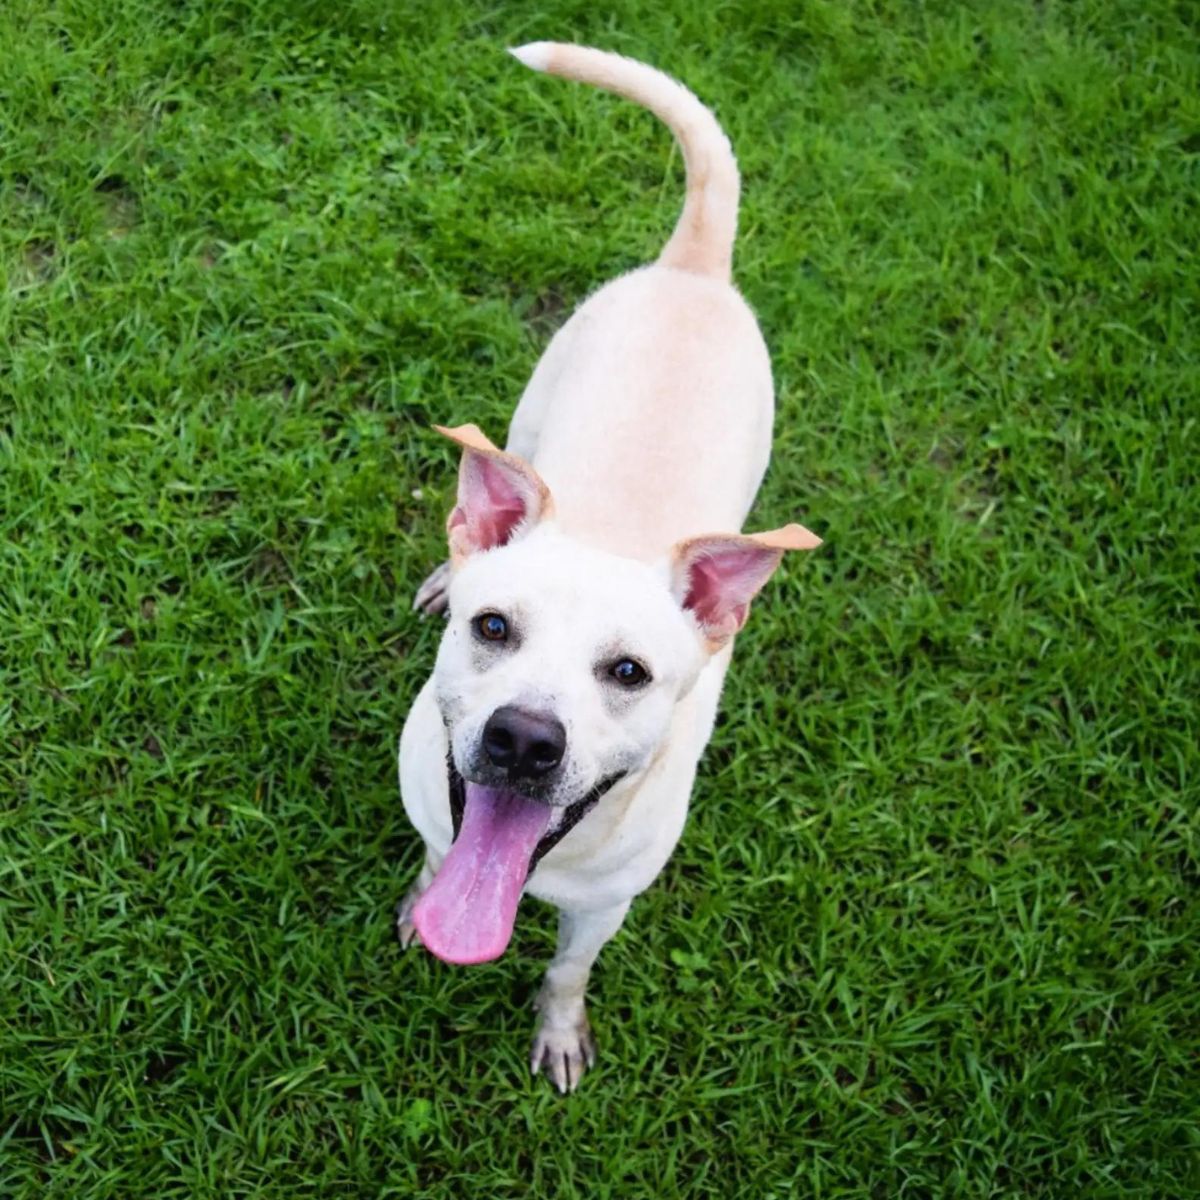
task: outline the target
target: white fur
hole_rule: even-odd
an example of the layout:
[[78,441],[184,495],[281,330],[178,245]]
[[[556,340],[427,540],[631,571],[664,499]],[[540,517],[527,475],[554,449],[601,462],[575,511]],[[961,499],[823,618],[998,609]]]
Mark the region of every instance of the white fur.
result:
[[[448,744],[458,764],[465,764],[488,716],[502,705],[515,704],[553,712],[568,730],[564,806],[619,769],[630,772],[538,865],[525,890],[560,906],[587,909],[629,899],[649,885],[664,865],[682,829],[697,760],[710,735],[728,654],[708,657],[692,623],[668,589],[665,569],[582,545],[546,522],[522,540],[469,559],[451,580],[449,621],[433,675],[411,709],[401,740],[401,789],[409,816],[439,862],[451,843],[445,760]],[[499,610],[519,622],[522,645],[481,673],[471,663],[479,644],[470,630],[472,617],[484,610]],[[597,680],[597,667],[622,654],[634,655],[650,669],[651,682],[625,697],[617,683]]]
[[[667,121],[685,146],[689,177],[689,202],[661,263],[619,277],[587,300],[554,338],[534,372],[513,418],[507,448],[533,465],[553,496],[554,515],[506,546],[469,556],[449,578],[449,622],[433,674],[411,708],[400,743],[400,778],[405,808],[428,848],[423,887],[452,842],[444,757],[449,747],[462,770],[490,713],[503,704],[549,709],[566,725],[568,746],[559,803],[568,804],[617,768],[629,774],[538,864],[525,889],[565,910],[560,951],[543,987],[534,1069],[544,1058],[559,1087],[572,1088],[592,1055],[582,995],[591,961],[621,920],[631,898],[647,887],[663,867],[683,827],[697,763],[712,728],[730,647],[713,650],[671,590],[670,551],[678,541],[710,531],[739,531],[767,466],[774,404],[768,355],[753,316],[727,278],[737,204],[737,173],[727,143],[710,113],[685,88],[648,67],[597,51],[539,43],[512,52],[528,66],[594,82],[644,102]],[[502,612],[520,631],[520,646],[482,664],[470,621],[486,609]],[[650,668],[652,682],[626,697],[600,668],[617,653],[633,655]],[[420,594],[424,601],[443,593],[444,572]],[[402,911],[401,938],[413,936]]]
[[545,71],[550,63],[552,43],[538,42],[540,43],[529,43],[520,47],[510,48],[509,52],[526,66],[534,70]]

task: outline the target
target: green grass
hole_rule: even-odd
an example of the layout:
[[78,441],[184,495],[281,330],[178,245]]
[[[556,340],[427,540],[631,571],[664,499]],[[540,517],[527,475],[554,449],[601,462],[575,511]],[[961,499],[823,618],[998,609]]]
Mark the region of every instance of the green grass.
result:
[[[1200,607],[1198,593],[1200,98],[1196,8],[1183,2],[633,4],[405,5],[400,0],[141,2],[9,0],[0,14],[0,331],[0,1195],[5,1197],[494,1196],[614,1197],[1200,1197]],[[781,573],[752,615],[679,853],[602,956],[592,989],[600,1066],[567,1101],[527,1075],[528,1003],[552,944],[553,914],[530,902],[504,960],[467,971],[396,949],[390,911],[419,862],[394,786],[394,743],[440,632],[409,613],[411,591],[440,555],[454,456],[427,424],[476,420],[497,437],[550,331],[591,287],[658,251],[682,198],[678,155],[653,119],[623,102],[521,70],[500,48],[547,35],[604,44],[670,68],[715,106],[737,146],[746,185],[737,274],[771,344],[780,396],[776,454],[754,523],[806,522],[828,543]]]

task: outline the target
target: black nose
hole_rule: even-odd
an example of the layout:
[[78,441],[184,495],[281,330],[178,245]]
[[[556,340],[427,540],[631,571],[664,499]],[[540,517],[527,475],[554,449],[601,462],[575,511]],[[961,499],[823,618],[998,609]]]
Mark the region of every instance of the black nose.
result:
[[495,710],[483,729],[482,746],[489,760],[497,767],[508,770],[510,777],[538,778],[547,774],[561,763],[566,745],[566,734],[563,725],[551,715],[531,712],[512,706],[505,706]]

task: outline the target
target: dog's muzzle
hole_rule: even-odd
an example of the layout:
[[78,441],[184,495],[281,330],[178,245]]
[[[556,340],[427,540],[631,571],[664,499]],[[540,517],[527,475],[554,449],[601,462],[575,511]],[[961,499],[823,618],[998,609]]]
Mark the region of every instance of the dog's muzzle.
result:
[[529,876],[539,862],[617,781],[618,776],[602,781],[577,802],[563,808],[533,799],[509,787],[465,780],[448,754],[447,768],[454,839],[433,879],[412,910],[412,922],[425,947],[443,960],[464,965],[489,961],[501,955],[511,939],[517,908]]
[[[527,875],[532,873],[538,863],[599,801],[610,790],[625,777],[626,772],[622,771],[602,779],[587,792],[582,798],[566,807],[558,823],[539,840],[530,858]],[[466,801],[466,781],[455,765],[451,752],[447,754],[447,768],[449,803],[454,839],[457,839],[461,830]],[[530,803],[543,803],[543,801],[530,798]]]

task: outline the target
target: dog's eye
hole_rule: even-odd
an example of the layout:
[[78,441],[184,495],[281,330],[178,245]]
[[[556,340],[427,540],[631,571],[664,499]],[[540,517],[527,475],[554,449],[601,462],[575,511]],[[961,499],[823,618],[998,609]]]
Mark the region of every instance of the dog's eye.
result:
[[486,640],[496,642],[506,641],[508,634],[508,628],[506,620],[497,613],[486,612],[475,618],[475,627],[479,635]]
[[619,660],[611,666],[609,674],[618,682],[627,687],[633,687],[644,683],[649,677],[648,673],[644,667],[634,660],[626,658]]

